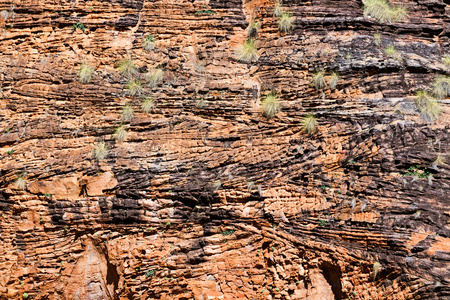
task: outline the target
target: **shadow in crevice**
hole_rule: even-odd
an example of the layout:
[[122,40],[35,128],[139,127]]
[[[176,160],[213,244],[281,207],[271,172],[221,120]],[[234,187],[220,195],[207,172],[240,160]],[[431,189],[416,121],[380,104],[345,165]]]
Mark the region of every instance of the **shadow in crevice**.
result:
[[336,300],[342,300],[343,298],[342,285],[341,283],[342,273],[339,267],[327,262],[323,262],[321,266],[320,267],[322,271],[323,275],[328,283],[331,287],[331,288]]

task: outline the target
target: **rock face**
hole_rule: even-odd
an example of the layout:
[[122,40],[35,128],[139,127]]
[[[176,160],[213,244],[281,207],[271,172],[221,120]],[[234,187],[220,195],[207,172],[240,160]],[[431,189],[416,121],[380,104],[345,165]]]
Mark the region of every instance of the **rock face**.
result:
[[[450,299],[450,136],[449,99],[439,100],[443,110],[438,121],[428,123],[421,119],[413,101],[416,90],[431,89],[436,75],[450,75],[450,68],[441,60],[450,50],[450,6],[448,1],[407,1],[408,19],[394,24],[383,24],[363,15],[361,1],[283,1],[283,8],[295,16],[295,29],[281,34],[273,12],[275,1],[198,0],[114,0],[110,1],[0,0],[0,131],[0,299],[350,299]],[[237,59],[236,50],[248,36],[247,26],[254,19],[261,27],[251,32],[256,36],[259,59],[247,63]],[[143,82],[142,97],[131,97],[127,77],[118,73],[117,62],[131,57],[138,68],[134,76]],[[261,99],[271,91],[277,92],[283,108],[272,120],[262,116]],[[311,82],[314,72],[324,69],[327,81],[333,70],[340,75],[335,89],[316,90]],[[96,68],[91,81],[82,85],[77,76],[82,61]],[[313,113],[319,123],[316,131],[307,135],[302,128],[302,118]],[[107,145],[107,158],[97,161],[92,150],[102,141]],[[140,109],[145,97],[154,98],[150,114]],[[116,140],[115,129],[122,125],[127,132],[124,142]],[[145,52],[142,41],[151,33],[154,49]],[[397,59],[387,56],[384,49],[393,44],[398,51]],[[135,110],[130,122],[122,112],[126,103]],[[161,82],[150,75],[156,67],[164,71]]]

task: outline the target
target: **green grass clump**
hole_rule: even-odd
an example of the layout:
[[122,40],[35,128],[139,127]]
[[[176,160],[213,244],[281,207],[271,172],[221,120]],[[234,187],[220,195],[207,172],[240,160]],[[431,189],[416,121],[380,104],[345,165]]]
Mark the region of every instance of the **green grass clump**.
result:
[[26,175],[24,174],[20,174],[19,176],[18,174],[16,181],[15,180],[16,186],[17,188],[23,190],[25,189],[27,184]]
[[142,94],[143,90],[142,83],[137,79],[132,79],[126,84],[125,89],[126,94],[127,94],[133,97],[134,96],[138,96]]
[[152,98],[148,97],[146,98],[145,98],[141,106],[142,110],[146,113],[150,113],[154,108],[154,102]]
[[294,28],[295,18],[292,14],[287,12],[282,12],[278,20],[278,24],[279,30],[283,32],[287,32],[293,29]]
[[277,18],[281,16],[282,12],[282,5],[280,1],[277,1],[273,12],[274,17],[278,17]]
[[442,61],[446,66],[450,66],[450,54],[445,54],[442,59]]
[[115,134],[115,139],[119,142],[123,142],[126,138],[127,132],[124,126],[119,126],[115,131],[114,136]]
[[154,69],[152,69],[149,73],[148,79],[149,81],[149,86],[152,88],[156,86],[163,78],[164,72],[162,69],[158,68]]
[[105,159],[107,155],[108,151],[108,149],[105,143],[104,142],[100,142],[94,147],[93,152],[94,158],[99,161]]
[[324,71],[317,71],[313,76],[312,81],[316,90],[319,90],[324,88],[326,84],[325,75]]
[[305,116],[302,121],[302,127],[304,131],[305,132],[309,135],[313,134],[317,129],[318,124],[317,119],[314,115],[310,114]]
[[154,39],[153,35],[149,35],[144,39],[143,46],[144,50],[148,52],[154,49],[155,48],[154,43],[155,39]]
[[272,92],[264,98],[261,102],[263,110],[263,115],[268,118],[270,119],[274,117],[281,109],[281,105],[277,94],[273,92]]
[[253,60],[257,60],[259,57],[257,51],[257,42],[255,39],[249,38],[238,48],[238,58],[243,61],[248,62],[249,62]]
[[364,8],[364,16],[368,17],[369,16],[373,18],[382,23],[390,23],[406,19],[408,11],[404,6],[392,6],[385,0],[363,0]]
[[338,79],[339,81],[339,76],[336,72],[332,71],[331,74],[329,81],[329,87],[330,89],[334,89],[337,85]]
[[380,33],[376,33],[372,36],[374,37],[374,41],[376,46],[380,46],[382,43],[382,37]]
[[78,74],[79,79],[81,83],[88,83],[90,82],[92,77],[93,77],[94,72],[94,68],[90,66],[87,62],[83,62],[80,66],[80,68]]
[[401,60],[401,56],[393,45],[388,45],[384,50],[385,54],[389,57],[393,58],[397,60]]
[[117,68],[118,68],[120,73],[124,76],[130,77],[136,73],[137,69],[137,68],[132,59],[130,58],[122,60],[118,63]]
[[131,118],[132,120],[134,114],[134,110],[132,106],[131,105],[127,103],[123,108],[122,111],[122,116],[124,121],[131,121]]
[[450,93],[450,77],[446,76],[440,76],[436,77],[435,82],[433,88],[433,92],[434,96],[438,99],[443,99],[447,97]]
[[426,121],[428,122],[432,122],[439,119],[439,116],[442,111],[442,110],[439,103],[436,99],[434,99],[429,95],[427,91],[426,91],[421,90],[416,92],[416,96],[415,103],[417,108],[420,113],[421,117]]

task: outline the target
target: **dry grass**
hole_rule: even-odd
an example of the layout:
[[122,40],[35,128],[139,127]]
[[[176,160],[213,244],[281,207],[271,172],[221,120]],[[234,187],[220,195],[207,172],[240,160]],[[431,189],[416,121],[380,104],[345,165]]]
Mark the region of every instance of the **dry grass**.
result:
[[438,99],[443,99],[447,97],[450,93],[450,77],[446,76],[439,76],[435,78],[435,80],[433,88],[433,92],[434,96]]
[[115,138],[118,142],[123,142],[126,138],[127,132],[123,125],[121,126],[116,129],[114,134]]
[[125,87],[125,93],[133,97],[134,96],[138,96],[142,94],[143,90],[142,83],[137,79],[133,79],[129,80]]
[[329,81],[329,88],[332,89],[336,88],[339,78],[339,76],[336,72],[332,71],[331,70],[331,75]]
[[26,175],[25,174],[21,174],[19,175],[18,175],[16,180],[15,183],[17,188],[22,190],[26,190],[25,189],[27,185]]
[[94,147],[93,152],[94,158],[99,161],[105,159],[107,155],[108,151],[108,149],[105,143],[104,142],[100,142]]
[[94,74],[94,68],[90,66],[87,62],[83,62],[80,66],[80,68],[78,74],[79,79],[81,83],[89,83],[91,80]]
[[363,0],[364,8],[364,16],[373,18],[377,20],[382,23],[390,23],[403,20],[407,18],[408,11],[407,11],[406,7],[402,6],[392,6],[385,0]]
[[132,106],[131,105],[127,103],[123,108],[122,111],[122,116],[124,121],[131,121],[131,118],[132,120],[134,114],[134,110]]
[[127,77],[131,77],[136,73],[137,69],[137,68],[132,59],[130,57],[129,59],[125,59],[121,61],[118,63],[117,67],[122,75]]
[[259,57],[257,51],[257,41],[251,38],[247,39],[249,40],[244,41],[243,45],[241,45],[238,49],[237,54],[239,59],[246,62],[249,62],[253,60],[257,60]]
[[155,48],[154,43],[155,40],[154,39],[152,35],[148,35],[144,40],[143,45],[144,50],[148,52],[154,49]]
[[293,29],[294,28],[295,18],[292,14],[287,12],[282,12],[278,20],[278,24],[279,30],[283,32],[287,32]]
[[150,113],[154,108],[154,102],[152,98],[148,97],[146,98],[145,98],[141,106],[142,110],[146,113]]
[[154,69],[153,69],[149,72],[148,79],[150,88],[152,88],[156,86],[163,78],[164,72],[162,69],[158,68]]
[[316,90],[320,90],[324,88],[326,84],[325,75],[324,71],[317,71],[313,76],[312,81]]
[[317,129],[318,123],[316,118],[314,115],[310,114],[305,116],[302,121],[302,129],[309,135],[313,134]]
[[263,115],[266,117],[270,119],[274,117],[281,109],[281,106],[280,101],[278,95],[274,92],[272,92],[264,98],[261,102],[263,110]]
[[426,91],[421,90],[416,92],[416,96],[415,103],[417,108],[420,113],[421,116],[425,121],[430,122],[434,122],[434,121],[439,119],[440,114],[442,110],[438,101],[429,95],[430,94]]

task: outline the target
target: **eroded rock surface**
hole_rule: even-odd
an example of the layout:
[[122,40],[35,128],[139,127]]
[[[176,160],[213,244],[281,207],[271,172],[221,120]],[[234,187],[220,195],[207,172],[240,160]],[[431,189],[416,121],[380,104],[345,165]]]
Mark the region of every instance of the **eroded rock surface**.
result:
[[[450,109],[448,98],[440,101],[443,112],[439,120],[430,124],[421,119],[414,105],[414,91],[431,88],[436,74],[450,75],[450,68],[441,61],[444,54],[450,52],[449,1],[407,1],[408,20],[393,24],[383,24],[363,16],[361,1],[282,1],[296,18],[294,31],[280,33],[273,12],[275,1],[182,1],[113,0],[109,1],[0,0],[0,131],[0,299],[351,299],[450,299],[450,164],[449,147]],[[124,88],[127,80],[115,67],[118,61],[132,56],[144,85],[144,95],[154,98],[154,108],[149,114],[141,111],[142,98],[127,96]],[[237,60],[235,50],[247,38],[247,25],[255,17],[261,26],[257,33],[259,60],[248,63]],[[338,71],[340,78],[336,88],[316,91],[311,82],[315,70]],[[261,114],[261,97],[272,90],[279,93],[283,109],[271,120]],[[85,61],[96,68],[91,83],[80,84],[77,73],[81,62]],[[313,112],[319,123],[318,130],[310,136],[300,128],[303,116]],[[163,80],[153,87],[148,86],[147,73],[156,67],[164,70]],[[96,161],[92,151],[99,141],[105,141],[109,151],[105,160]],[[120,113],[127,102],[135,109],[131,122],[125,122]],[[128,132],[124,142],[117,142],[113,131],[122,124]],[[155,37],[154,49],[146,53],[141,44],[150,33]],[[384,47],[394,44],[402,59],[386,57]],[[430,176],[406,175],[412,166]],[[376,32],[382,34],[379,46],[373,36]],[[86,30],[73,28],[80,21]]]

